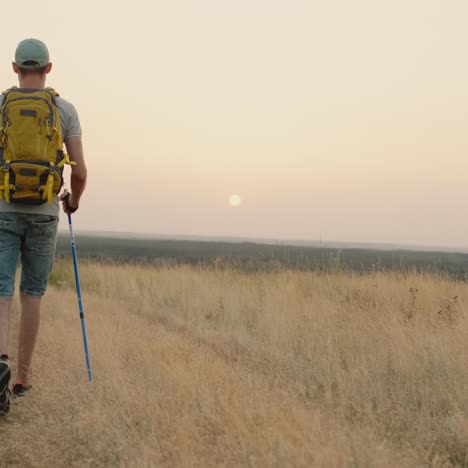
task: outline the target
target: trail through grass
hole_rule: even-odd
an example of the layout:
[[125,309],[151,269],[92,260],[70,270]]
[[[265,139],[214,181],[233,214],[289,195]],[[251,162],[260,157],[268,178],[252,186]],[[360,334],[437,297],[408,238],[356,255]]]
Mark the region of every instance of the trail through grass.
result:
[[[7,417],[0,421],[0,459],[5,466],[75,466],[262,467],[266,466],[379,467],[467,466],[468,460],[468,321],[467,316],[468,286],[443,277],[376,273],[369,275],[322,274],[281,271],[255,274],[188,267],[160,268],[82,264],[81,273],[94,383],[88,383],[71,266],[60,262],[52,277],[52,285],[45,299],[30,395],[15,403]],[[11,351],[14,366],[18,310],[16,302],[12,312]]]

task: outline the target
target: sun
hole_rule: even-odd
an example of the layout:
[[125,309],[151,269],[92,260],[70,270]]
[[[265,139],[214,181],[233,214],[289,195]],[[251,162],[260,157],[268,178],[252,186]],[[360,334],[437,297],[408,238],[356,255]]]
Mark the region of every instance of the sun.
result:
[[241,205],[242,201],[241,197],[239,195],[235,194],[234,194],[229,197],[229,204],[233,207],[238,207]]

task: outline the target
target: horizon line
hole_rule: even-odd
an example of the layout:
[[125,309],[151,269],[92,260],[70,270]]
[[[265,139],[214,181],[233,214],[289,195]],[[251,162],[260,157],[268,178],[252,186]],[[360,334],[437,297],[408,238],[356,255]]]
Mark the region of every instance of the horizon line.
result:
[[[403,244],[391,242],[361,241],[349,241],[296,238],[274,238],[257,236],[243,236],[207,234],[194,234],[154,233],[130,231],[119,231],[97,230],[79,229],[74,232],[81,234],[95,236],[123,237],[127,236],[145,238],[150,238],[156,240],[188,240],[211,241],[244,242],[275,244],[284,244],[292,246],[303,246],[327,248],[341,248],[346,249],[359,248],[368,249],[372,247],[377,250],[406,250],[457,253],[468,253],[468,247],[458,246],[418,244]],[[65,228],[59,229],[58,233],[63,234],[69,231]]]

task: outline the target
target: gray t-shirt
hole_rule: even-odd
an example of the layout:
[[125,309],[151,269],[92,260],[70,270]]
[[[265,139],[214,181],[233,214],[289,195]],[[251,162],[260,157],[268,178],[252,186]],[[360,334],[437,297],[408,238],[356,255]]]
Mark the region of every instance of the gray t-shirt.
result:
[[[82,136],[82,132],[78,114],[73,104],[60,97],[56,97],[57,106],[59,110],[62,132],[64,141],[70,138]],[[25,213],[42,214],[54,216],[59,216],[59,199],[57,196],[53,203],[45,203],[41,205],[27,205],[12,203],[8,203],[4,200],[0,200],[0,212],[12,212]],[[3,101],[3,95],[0,95],[0,107]]]

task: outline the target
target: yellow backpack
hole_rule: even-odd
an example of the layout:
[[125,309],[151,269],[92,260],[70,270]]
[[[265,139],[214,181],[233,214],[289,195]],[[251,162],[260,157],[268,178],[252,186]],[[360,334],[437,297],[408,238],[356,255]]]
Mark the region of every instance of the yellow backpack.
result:
[[62,176],[64,164],[71,164],[67,155],[63,151],[63,139],[59,111],[55,99],[58,93],[50,87],[43,90],[14,87],[3,92],[3,102],[0,110],[1,116],[0,139],[0,198],[9,202],[39,205],[47,202],[51,204],[63,185]]

